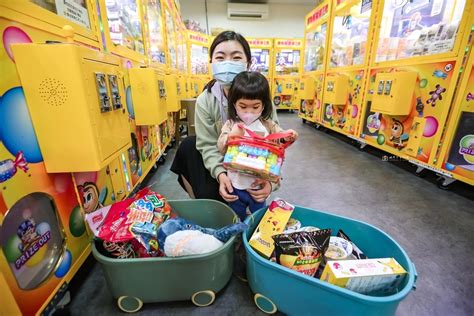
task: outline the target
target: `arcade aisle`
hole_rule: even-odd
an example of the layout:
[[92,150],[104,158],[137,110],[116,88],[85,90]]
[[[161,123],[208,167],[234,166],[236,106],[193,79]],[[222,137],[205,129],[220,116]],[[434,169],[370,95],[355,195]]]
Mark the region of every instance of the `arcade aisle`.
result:
[[[384,153],[376,152],[370,153],[362,152],[346,141],[341,141],[335,133],[325,133],[301,122],[296,114],[280,113],[279,118],[283,127],[295,129],[301,137],[288,152],[283,172],[284,176],[282,187],[269,198],[280,197],[295,204],[350,217],[375,225],[394,238],[406,251],[416,266],[418,273],[417,289],[401,302],[396,315],[472,315],[474,308],[472,297],[472,287],[474,275],[471,265],[474,255],[472,246],[474,221],[474,195],[468,186],[458,185],[451,191],[442,191],[428,178],[418,178],[402,167],[409,165],[401,162],[386,162],[381,158]],[[252,294],[247,284],[233,277],[227,287],[216,295],[216,301],[209,307],[197,308],[190,302],[145,304],[138,315],[264,315],[254,306]],[[73,296],[69,310],[72,315],[114,315],[120,313],[107,287],[99,264],[95,263],[86,278],[81,281]],[[175,150],[169,152],[166,161],[149,180],[154,190],[174,199],[188,198],[176,181],[176,176],[169,171]],[[299,291],[297,288],[288,288],[289,292]]]

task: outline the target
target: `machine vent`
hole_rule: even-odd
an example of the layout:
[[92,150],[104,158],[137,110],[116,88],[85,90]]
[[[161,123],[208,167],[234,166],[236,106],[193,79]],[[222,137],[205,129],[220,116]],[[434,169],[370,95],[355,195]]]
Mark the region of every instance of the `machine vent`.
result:
[[60,81],[56,79],[52,78],[46,78],[40,83],[39,88],[39,94],[42,100],[47,104],[53,106],[61,106],[67,101],[68,97],[68,92],[66,86]]

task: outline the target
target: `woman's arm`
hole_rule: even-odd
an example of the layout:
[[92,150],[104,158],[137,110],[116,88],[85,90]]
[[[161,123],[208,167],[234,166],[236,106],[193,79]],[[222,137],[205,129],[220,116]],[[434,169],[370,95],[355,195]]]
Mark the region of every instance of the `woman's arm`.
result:
[[220,153],[224,155],[227,149],[227,143],[229,135],[232,129],[232,125],[230,120],[228,120],[224,125],[221,130],[221,133],[217,141],[217,146]]

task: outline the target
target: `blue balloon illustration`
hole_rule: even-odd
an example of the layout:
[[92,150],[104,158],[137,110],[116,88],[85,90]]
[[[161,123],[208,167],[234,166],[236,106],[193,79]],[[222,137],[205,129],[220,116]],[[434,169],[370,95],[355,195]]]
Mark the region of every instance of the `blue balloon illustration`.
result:
[[126,103],[128,112],[131,118],[135,118],[133,106],[132,96],[131,92],[131,88],[129,85],[126,89]]
[[453,171],[456,167],[457,166],[450,163],[446,163],[445,166],[446,170],[451,171]]
[[55,276],[58,278],[61,278],[65,276],[70,269],[72,261],[72,255],[70,251],[68,250],[67,249],[63,256],[62,260],[59,266],[55,272]]
[[0,105],[0,133],[4,145],[11,154],[15,156],[20,150],[23,151],[26,160],[30,163],[37,163],[43,161],[43,159],[38,142],[28,110],[24,93],[22,87],[16,87],[7,91],[3,96]]

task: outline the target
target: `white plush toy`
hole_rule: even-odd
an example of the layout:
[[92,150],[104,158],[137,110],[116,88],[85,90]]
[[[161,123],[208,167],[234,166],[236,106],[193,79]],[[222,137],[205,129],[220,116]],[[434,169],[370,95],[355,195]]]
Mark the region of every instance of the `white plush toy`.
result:
[[213,236],[197,230],[181,230],[183,231],[178,231],[165,238],[164,252],[167,257],[176,257],[208,253],[220,248],[224,243]]

